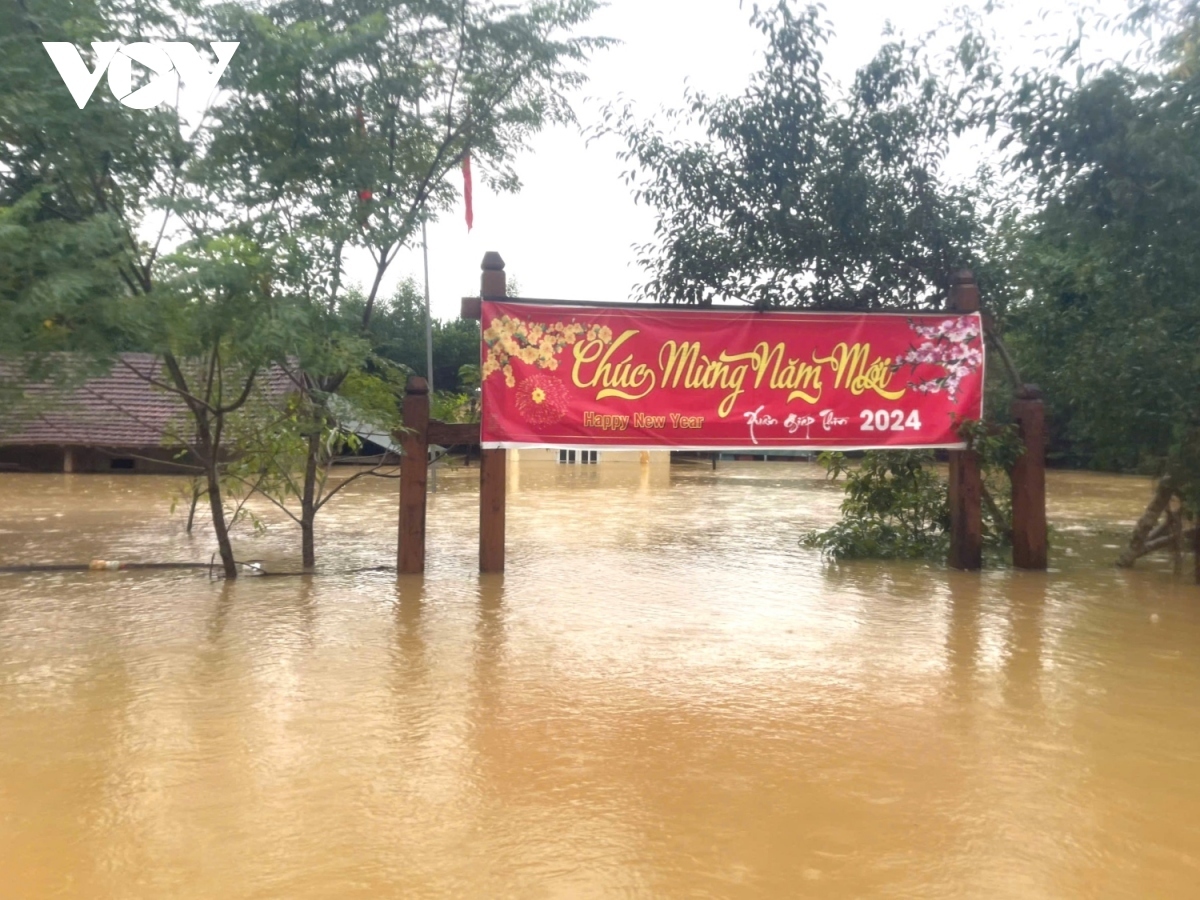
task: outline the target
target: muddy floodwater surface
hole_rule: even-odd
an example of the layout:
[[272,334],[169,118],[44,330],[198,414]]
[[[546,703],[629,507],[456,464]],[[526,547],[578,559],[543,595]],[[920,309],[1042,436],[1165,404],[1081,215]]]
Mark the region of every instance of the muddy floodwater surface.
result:
[[[1200,897],[1200,591],[1161,559],[1116,571],[1117,545],[1148,499],[1146,479],[1051,473],[1049,514],[1055,531],[1050,573],[957,573],[919,562],[830,565],[796,543],[801,532],[836,521],[840,492],[811,464],[723,463],[720,468],[523,464],[510,468],[507,575],[477,575],[477,471],[442,471],[430,503],[428,575],[401,579],[377,566],[395,565],[396,482],[362,479],[319,516],[319,576],[211,580],[204,571],[0,574],[0,896],[16,898],[782,898],[805,897],[1036,898]],[[208,528],[187,536],[174,478],[0,474],[0,563],[207,560],[214,547]],[[299,532],[267,508],[258,508],[265,532],[240,531],[236,552],[276,570],[296,567]]]

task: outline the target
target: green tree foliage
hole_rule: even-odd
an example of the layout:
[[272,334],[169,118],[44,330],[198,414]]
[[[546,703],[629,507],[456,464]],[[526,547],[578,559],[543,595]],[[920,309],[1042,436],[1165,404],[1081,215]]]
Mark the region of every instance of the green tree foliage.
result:
[[742,96],[722,99],[689,92],[684,110],[667,113],[668,131],[651,122],[637,122],[630,110],[608,110],[605,129],[623,138],[629,179],[638,200],[657,210],[656,238],[641,249],[640,262],[651,274],[644,296],[659,301],[703,304],[729,297],[758,305],[868,309],[922,303],[943,304],[951,270],[970,263],[975,234],[970,193],[947,188],[940,169],[951,135],[966,119],[960,107],[977,74],[972,57],[977,42],[966,38],[949,69],[932,70],[922,48],[889,40],[846,90],[840,92],[823,71],[822,49],[830,36],[819,6],[800,7],[786,0],[755,7],[751,23],[766,40],[765,65]]
[[[382,5],[364,0],[287,0],[253,6],[219,2],[206,10],[214,33],[241,42],[240,61],[221,82],[230,99],[214,111],[213,141],[205,160],[206,180],[225,190],[194,199],[197,207],[218,211],[231,204],[240,211],[242,227],[271,249],[276,258],[275,287],[326,313],[313,319],[330,330],[313,335],[300,359],[309,407],[305,429],[311,454],[305,464],[300,522],[304,565],[315,562],[313,517],[321,507],[319,474],[340,444],[320,435],[343,430],[339,410],[326,401],[337,394],[348,373],[346,340],[346,265],[351,253],[368,254],[374,268],[353,334],[362,337],[371,330],[382,282],[397,254],[414,239],[422,224],[458,201],[460,188],[447,178],[469,153],[476,169],[495,189],[514,190],[520,186],[512,163],[530,136],[549,123],[572,119],[566,93],[584,81],[578,66],[605,41],[571,34],[598,8],[595,0],[537,0],[503,6],[486,0],[410,0]],[[443,343],[460,335],[453,329],[441,335]]]
[[[364,417],[363,397],[388,392],[386,380],[363,392],[362,377],[382,375],[385,360],[371,355],[368,329],[383,274],[423,222],[454,201],[458,190],[445,178],[470,151],[483,177],[498,188],[517,188],[512,162],[528,137],[548,122],[570,119],[565,94],[583,79],[577,67],[600,42],[570,35],[596,8],[594,0],[541,0],[504,6],[481,0],[410,0],[382,5],[357,1],[200,4],[185,0],[25,0],[0,5],[0,315],[0,352],[30,359],[29,351],[73,351],[104,362],[129,346],[161,354],[167,365],[158,387],[176,393],[189,411],[226,574],[236,576],[222,491],[230,484],[288,485],[274,500],[287,501],[294,479],[256,469],[235,472],[228,460],[294,461],[293,440],[302,437],[308,449],[300,483],[304,563],[313,561],[312,528],[332,454],[353,443],[344,420]],[[92,40],[193,40],[198,36],[242,42],[202,126],[185,128],[176,109],[128,110],[101,89],[79,110],[39,42],[71,41],[93,68]],[[296,401],[267,413],[274,439],[262,448],[226,443],[266,433],[262,427],[236,427],[230,416],[250,416],[256,386],[267,370],[291,372]],[[342,307],[347,259],[356,250],[374,257],[374,274],[360,318],[349,328]]]
[[[427,375],[425,315],[423,296],[415,281],[409,278],[401,282],[391,296],[376,304],[366,332],[375,355],[416,374]],[[461,366],[479,362],[479,327],[476,321],[460,319],[439,320],[435,318],[433,324],[434,388],[458,392],[464,387],[459,375]],[[360,321],[367,300],[360,291],[349,291],[339,307],[349,326]]]
[[203,131],[186,130],[177,109],[133,110],[120,105],[108,91],[100,90],[79,110],[40,42],[66,39],[81,48],[90,68],[96,65],[90,46],[92,40],[184,39],[194,21],[190,4],[165,1],[132,4],[95,0],[79,4],[48,0],[26,0],[0,7],[0,177],[0,300],[6,321],[2,348],[18,360],[38,359],[41,351],[65,351],[73,359],[109,364],[119,350],[132,346],[157,353],[165,363],[162,372],[138,369],[137,375],[179,398],[191,421],[180,433],[202,471],[223,567],[230,578],[238,574],[228,533],[231,510],[225,502],[226,439],[231,417],[241,414],[268,366],[287,357],[299,322],[280,293],[271,289],[271,260],[260,243],[230,228],[231,210],[210,209],[203,220],[187,205],[190,197],[220,193],[220,185],[199,183],[206,144]]
[[802,545],[820,550],[835,559],[876,558],[925,558],[944,557],[948,548],[949,514],[946,486],[937,474],[932,453],[915,451],[866,452],[859,466],[853,468],[843,454],[823,453],[820,459],[832,479],[845,477],[844,499],[841,505],[842,519],[827,530],[810,532],[802,537]]
[[279,273],[314,301],[335,309],[343,290],[346,255],[356,247],[369,253],[375,267],[363,310],[363,326],[368,325],[383,279],[396,255],[419,232],[421,223],[458,202],[460,187],[447,178],[469,152],[475,167],[494,188],[516,190],[520,184],[512,164],[530,136],[547,124],[572,118],[565,93],[585,80],[577,66],[606,41],[571,34],[598,8],[595,0],[541,0],[503,5],[484,0],[409,0],[385,4],[360,0],[289,0],[252,6],[227,2],[211,8],[211,28],[229,39],[242,41],[238,60],[221,84],[233,99],[215,112],[214,143],[208,162],[232,191],[247,220],[273,235],[285,261]]
[[[801,538],[802,545],[819,550],[834,559],[880,558],[885,559],[945,559],[948,552],[950,520],[948,485],[936,469],[933,452],[908,450],[904,451],[868,451],[856,467],[841,453],[822,453],[820,459],[832,479],[845,478],[842,520],[826,530],[810,532]],[[1008,474],[1019,454],[1021,446],[1012,426],[992,432],[977,423],[965,424],[963,432],[980,457],[984,481],[983,523],[985,548],[998,552],[1011,544],[1011,513]]]
[[1052,415],[1054,451],[1066,462],[1120,471],[1152,471],[1170,474],[1195,510],[1200,496],[1200,281],[1200,77],[1195,41],[1200,24],[1196,3],[1176,7],[1161,5],[1149,10],[1172,15],[1169,32],[1152,64],[1136,69],[1120,65],[1076,69],[1068,54],[1063,65],[1022,74],[996,103],[1010,130],[1012,168],[1023,177],[1024,203],[1035,211],[1014,218],[1004,234],[1010,291],[1005,318],[1009,340],[1025,378],[1043,386]]
[[174,9],[169,3],[141,11],[136,24],[134,11],[116,0],[27,0],[0,4],[0,322],[0,350],[11,360],[35,360],[39,353],[69,348],[106,352],[123,343],[122,335],[107,315],[104,299],[149,290],[160,245],[139,240],[137,227],[151,214],[160,195],[155,183],[169,182],[185,151],[173,113],[165,110],[137,111],[122,106],[102,88],[82,110],[77,107],[42,46],[42,41],[69,41],[86,48],[90,42],[138,26],[161,27]]

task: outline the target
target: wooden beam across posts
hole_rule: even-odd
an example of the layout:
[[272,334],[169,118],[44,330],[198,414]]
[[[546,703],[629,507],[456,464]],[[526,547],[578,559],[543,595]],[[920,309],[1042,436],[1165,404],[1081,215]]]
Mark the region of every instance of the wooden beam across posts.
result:
[[[978,455],[972,450],[950,450],[949,458],[950,546],[948,564],[955,569],[978,570],[982,567],[982,480]],[[949,308],[951,312],[972,313],[980,310],[979,289],[970,270],[960,270],[952,274],[949,296]]]
[[1024,450],[1012,469],[1012,549],[1013,563],[1016,568],[1042,570],[1047,568],[1048,557],[1045,476],[1045,422],[1043,402],[1036,386],[1025,385],[1011,405],[1012,416],[1018,427]]
[[461,305],[460,318],[479,321],[482,317],[482,299],[479,297],[465,297],[461,299]]
[[403,405],[404,432],[401,439],[403,458],[401,463],[398,568],[399,574],[419,574],[425,571],[425,546],[429,421],[430,401],[427,380],[416,375],[408,379]]
[[[502,449],[482,449],[480,459],[480,530],[479,563],[481,573],[503,573],[505,566],[506,473],[507,450]],[[503,259],[493,251],[485,254],[482,263],[481,298],[502,298],[506,296],[506,278]]]
[[478,447],[480,441],[480,433],[481,429],[479,423],[448,423],[434,419],[430,419],[428,425],[428,445],[441,445],[446,447],[466,445]]

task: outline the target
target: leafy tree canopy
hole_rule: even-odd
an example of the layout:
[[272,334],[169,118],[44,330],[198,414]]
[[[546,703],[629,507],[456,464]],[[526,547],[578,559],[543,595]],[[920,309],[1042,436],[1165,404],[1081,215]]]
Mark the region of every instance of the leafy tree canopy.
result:
[[1055,66],[1020,75],[996,102],[1010,130],[1011,165],[1022,180],[1024,213],[1012,217],[1001,236],[1009,293],[1001,299],[1010,341],[1025,378],[1042,385],[1053,416],[1056,451],[1067,461],[1109,469],[1169,471],[1186,484],[1194,502],[1200,495],[1200,255],[1200,70],[1196,39],[1200,26],[1196,3],[1156,7],[1159,15],[1170,13],[1170,28],[1151,64],[1137,69],[1120,65],[1065,70]]
[[[254,381],[272,364],[292,370],[304,404],[276,421],[307,437],[309,452],[301,493],[305,564],[311,561],[312,518],[323,501],[321,476],[338,445],[326,400],[344,385],[356,386],[371,357],[367,329],[382,278],[402,246],[457,195],[445,177],[470,152],[484,177],[500,188],[518,187],[512,163],[527,137],[551,121],[570,119],[566,96],[583,78],[580,69],[590,50],[605,43],[571,34],[597,7],[595,0],[531,0],[507,5],[484,0],[405,0],[381,5],[366,0],[204,3],[193,0],[22,0],[0,5],[0,318],[0,352],[27,358],[30,351],[80,351],[99,360],[131,346],[161,354],[170,377],[159,385],[181,396],[192,416],[226,573],[236,575],[220,490],[234,414],[245,415]],[[241,42],[202,123],[186,123],[176,108],[128,109],[102,88],[79,110],[41,43],[66,40],[78,48],[89,71],[97,66],[92,41],[185,40],[200,38]],[[376,267],[360,319],[349,328],[339,307],[348,255],[366,250]],[[271,453],[263,458],[290,460],[295,455]]]
[[767,306],[797,306],[870,309],[923,303],[942,304],[952,269],[971,263],[975,230],[970,193],[948,189],[940,169],[951,136],[966,120],[963,102],[985,71],[973,64],[978,42],[968,36],[956,49],[950,66],[939,72],[930,67],[923,48],[890,39],[842,92],[823,71],[823,49],[830,36],[819,6],[800,7],[785,0],[755,9],[751,21],[766,41],[765,64],[743,95],[724,99],[689,92],[684,109],[665,113],[666,129],[653,122],[638,122],[629,109],[609,108],[601,133],[615,133],[624,140],[627,177],[640,201],[657,210],[656,238],[641,249],[640,261],[651,275],[643,295],[657,301],[706,304],[727,297]]
[[[423,294],[411,278],[401,282],[391,296],[376,306],[367,333],[374,353],[379,357],[401,366],[414,373],[427,375],[425,316]],[[436,390],[460,391],[466,386],[461,381],[460,370],[464,365],[479,364],[479,328],[477,322],[461,319],[439,320],[435,318],[432,323],[433,333],[434,384]],[[366,299],[360,289],[348,292],[341,304],[341,311],[348,323],[360,322]]]
[[579,66],[606,40],[571,34],[597,9],[597,0],[543,0],[507,5],[484,0],[406,0],[382,5],[368,0],[286,0],[257,6],[228,2],[212,7],[212,27],[222,36],[243,41],[238,60],[222,83],[231,99],[216,110],[207,179],[226,185],[228,194],[204,198],[210,209],[232,204],[241,210],[247,228],[261,230],[280,255],[279,277],[308,299],[334,309],[345,286],[344,273],[348,253],[356,248],[368,252],[376,270],[367,290],[361,325],[368,326],[380,285],[395,255],[418,234],[421,224],[458,201],[460,187],[447,177],[470,154],[477,172],[496,189],[516,190],[520,183],[512,164],[530,136],[547,124],[573,118],[566,94],[585,80]]

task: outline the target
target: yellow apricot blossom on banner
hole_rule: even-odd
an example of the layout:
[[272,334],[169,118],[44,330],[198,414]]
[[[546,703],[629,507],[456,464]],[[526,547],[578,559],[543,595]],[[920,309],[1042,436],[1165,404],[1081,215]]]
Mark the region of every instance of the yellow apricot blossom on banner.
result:
[[488,352],[481,369],[483,379],[498,371],[503,374],[507,387],[515,386],[515,375],[512,369],[512,360],[516,359],[528,365],[553,371],[559,367],[559,354],[567,347],[582,339],[612,343],[612,330],[606,326],[586,325],[578,323],[527,323],[514,316],[502,315],[493,319],[481,335]]

